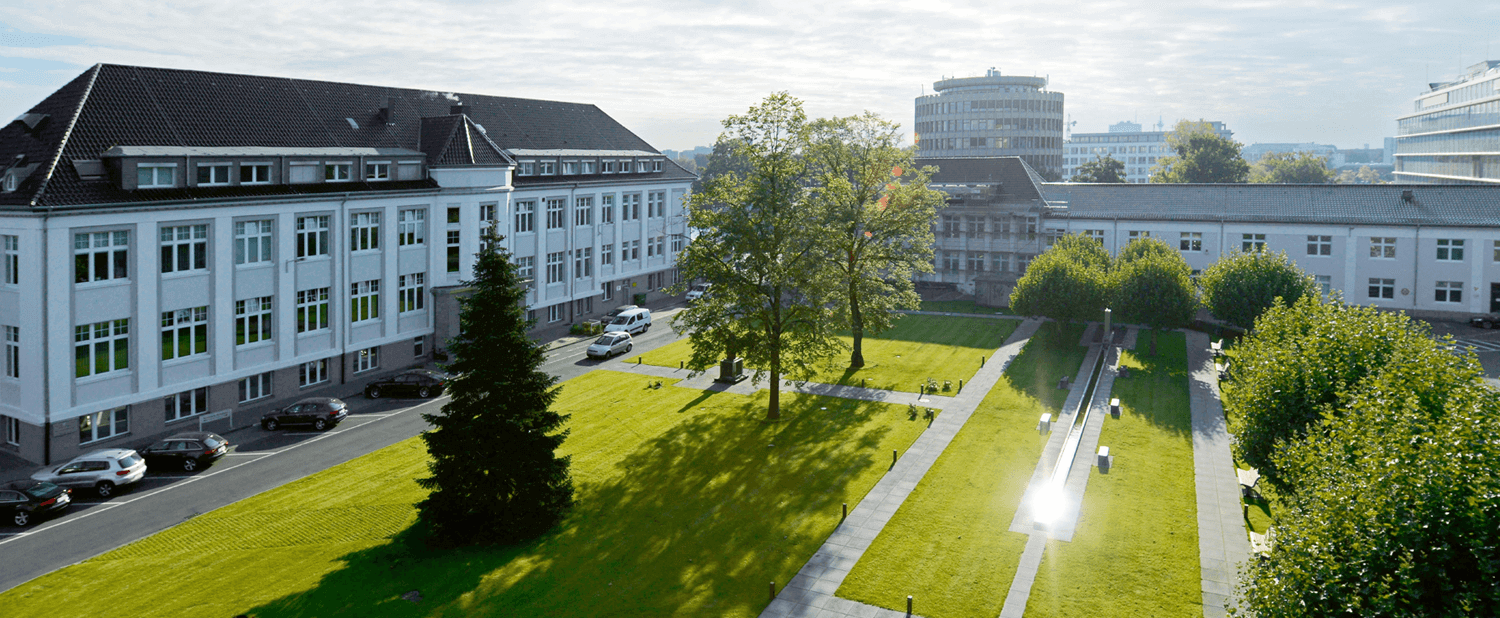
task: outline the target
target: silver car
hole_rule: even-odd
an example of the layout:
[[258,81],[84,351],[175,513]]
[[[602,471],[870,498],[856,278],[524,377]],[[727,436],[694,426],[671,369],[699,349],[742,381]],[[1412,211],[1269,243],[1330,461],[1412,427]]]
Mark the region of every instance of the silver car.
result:
[[590,358],[596,358],[607,359],[617,354],[629,353],[633,348],[633,340],[629,332],[612,332],[603,335],[587,348],[586,355]]
[[107,449],[84,454],[56,467],[45,469],[32,475],[33,480],[48,482],[67,488],[93,488],[101,498],[111,496],[117,487],[136,483],[144,477],[147,467],[143,458],[133,449]]

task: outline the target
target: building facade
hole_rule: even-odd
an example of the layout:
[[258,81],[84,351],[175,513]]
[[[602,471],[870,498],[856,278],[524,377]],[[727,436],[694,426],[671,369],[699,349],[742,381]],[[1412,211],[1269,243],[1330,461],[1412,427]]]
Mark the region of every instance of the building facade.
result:
[[670,283],[686,232],[681,204],[693,177],[592,105],[191,71],[97,65],[0,130],[0,258],[0,327],[5,345],[0,385],[0,447],[36,462],[55,462],[95,448],[138,446],[164,433],[205,427],[218,430],[254,423],[265,409],[307,396],[343,394],[339,385],[429,362],[456,331],[457,303],[486,229],[494,229],[532,284],[527,301],[540,326],[583,319]]
[[1500,61],[1490,60],[1473,65],[1455,81],[1429,84],[1429,90],[1419,95],[1413,102],[1413,113],[1398,117],[1394,174],[1397,182],[1445,184],[1500,183],[1500,93],[1495,86],[1500,76]]
[[[1124,178],[1127,183],[1148,183],[1154,166],[1160,158],[1172,155],[1173,151],[1165,138],[1169,131],[1141,131],[1141,125],[1131,122],[1121,122],[1110,126],[1107,133],[1073,133],[1065,147],[1062,180],[1067,180],[1079,172],[1078,167],[1097,158],[1112,157],[1124,163]],[[1233,134],[1221,121],[1208,121],[1216,134],[1231,140]]]
[[933,84],[934,94],[918,97],[915,102],[915,139],[923,158],[1018,156],[1045,178],[1060,180],[1063,167],[1064,94],[1047,90],[1048,79],[1039,77],[1003,76],[992,67],[983,77],[942,79]]

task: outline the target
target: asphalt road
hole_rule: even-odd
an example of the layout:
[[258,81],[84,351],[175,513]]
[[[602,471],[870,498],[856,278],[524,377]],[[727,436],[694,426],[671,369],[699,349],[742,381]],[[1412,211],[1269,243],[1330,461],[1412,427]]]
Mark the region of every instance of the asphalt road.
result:
[[[271,433],[254,426],[226,434],[233,446],[229,455],[207,468],[193,473],[149,471],[142,481],[104,501],[88,490],[74,490],[75,503],[64,514],[23,530],[0,524],[0,593],[35,578],[123,546],[204,513],[263,492],[420,434],[429,427],[420,414],[439,410],[448,397],[426,400],[396,399],[366,400],[361,396],[348,399],[352,414],[336,428],[322,433],[296,429]],[[602,362],[585,358],[586,342],[552,349],[542,369],[564,381],[599,368],[622,362],[622,358]],[[675,309],[653,314],[652,331],[636,337],[633,355],[671,343],[679,337],[667,324]]]

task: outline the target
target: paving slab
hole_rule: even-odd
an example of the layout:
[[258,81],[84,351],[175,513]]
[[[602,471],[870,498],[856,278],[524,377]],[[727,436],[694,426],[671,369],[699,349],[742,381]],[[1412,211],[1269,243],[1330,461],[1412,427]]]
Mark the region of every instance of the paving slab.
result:
[[1238,597],[1234,593],[1238,566],[1252,556],[1240,504],[1240,492],[1219,392],[1208,334],[1187,330],[1187,337],[1196,495],[1198,514],[1200,561],[1204,614],[1206,618],[1218,618],[1227,614],[1226,608],[1238,605]]

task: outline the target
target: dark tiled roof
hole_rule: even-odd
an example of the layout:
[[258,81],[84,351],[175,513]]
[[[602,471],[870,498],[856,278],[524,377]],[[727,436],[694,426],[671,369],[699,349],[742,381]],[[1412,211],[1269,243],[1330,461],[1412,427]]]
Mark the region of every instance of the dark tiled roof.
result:
[[1003,198],[1008,201],[1026,201],[1042,198],[1039,185],[1046,181],[1019,157],[1013,156],[993,157],[923,158],[916,161],[918,166],[932,166],[940,168],[931,180],[935,184],[983,184],[1000,183]]
[[[1066,206],[1066,210],[1054,209],[1053,216],[1099,219],[1303,223],[1361,225],[1500,226],[1500,186],[1472,185],[1357,185],[1204,184],[1096,184],[1048,183],[1041,185],[1048,201],[1055,207]],[[1405,191],[1411,191],[1411,201],[1402,198]]]
[[[443,141],[431,164],[453,163],[462,158],[452,147],[462,132],[475,143],[469,164],[496,164],[504,161],[504,149],[656,150],[594,105],[283,78],[102,64],[96,65],[28,111],[48,117],[33,130],[17,121],[0,128],[0,161],[8,166],[17,154],[26,154],[28,162],[42,162],[15,193],[0,195],[0,207],[39,208],[156,200],[148,191],[126,192],[109,182],[80,180],[71,160],[98,159],[103,152],[116,145],[145,146],[307,148],[402,148],[429,152],[425,146]],[[433,128],[450,130],[446,139],[436,140],[424,133],[424,119],[461,118]],[[665,172],[640,177],[693,177],[670,165]],[[403,183],[373,183],[370,190],[394,189]],[[239,191],[293,191],[288,187],[263,187]]]
[[508,165],[512,163],[488,137],[483,129],[464,114],[451,114],[447,116],[422,118],[421,148],[428,158],[428,165],[438,167],[468,165],[491,166]]

